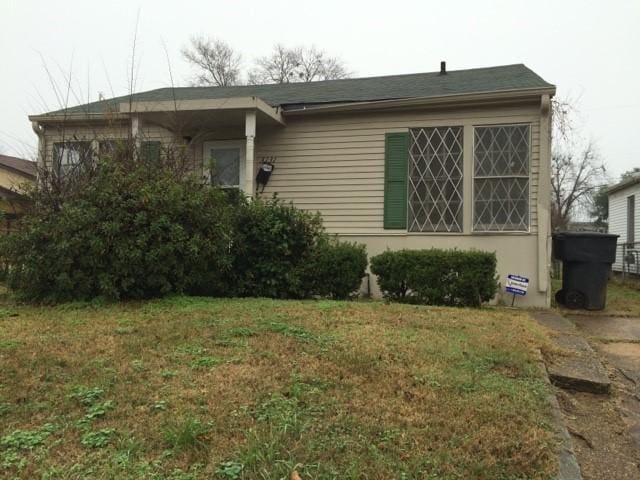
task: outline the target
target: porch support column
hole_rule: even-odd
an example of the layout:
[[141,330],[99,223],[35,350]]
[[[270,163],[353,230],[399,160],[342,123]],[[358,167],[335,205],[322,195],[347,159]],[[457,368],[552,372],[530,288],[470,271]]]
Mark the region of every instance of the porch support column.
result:
[[140,151],[141,146],[140,131],[140,117],[134,114],[131,118],[131,139],[133,143],[134,149],[134,155],[138,155]]
[[256,131],[256,114],[255,109],[251,111],[247,111],[245,115],[245,133],[246,137],[245,160],[245,184],[244,188],[246,196],[253,198],[255,194],[255,146],[254,146]]
[[543,95],[541,99],[540,114],[540,163],[538,175],[538,243],[538,291],[542,293],[547,293],[547,305],[550,300],[549,284],[550,254],[550,236],[551,232],[550,217],[550,201],[551,197],[550,186],[551,126],[551,104],[549,95]]

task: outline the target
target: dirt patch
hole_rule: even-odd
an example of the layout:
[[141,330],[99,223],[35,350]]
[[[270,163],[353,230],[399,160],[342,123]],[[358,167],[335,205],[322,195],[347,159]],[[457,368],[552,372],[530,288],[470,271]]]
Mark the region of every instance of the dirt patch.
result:
[[640,452],[619,413],[616,395],[606,396],[581,392],[559,391],[558,397],[568,429],[571,435],[575,453],[581,468],[583,479],[590,480],[614,479],[621,480],[636,480],[640,474]]
[[608,354],[617,356],[626,357],[630,359],[636,359],[637,363],[640,364],[640,343],[632,343],[618,342],[616,343],[610,343],[601,345],[599,348]]

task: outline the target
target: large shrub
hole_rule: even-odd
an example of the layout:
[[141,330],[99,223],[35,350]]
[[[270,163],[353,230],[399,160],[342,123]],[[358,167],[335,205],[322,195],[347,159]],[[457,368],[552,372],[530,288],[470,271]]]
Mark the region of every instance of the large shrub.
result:
[[371,271],[378,276],[378,282],[384,296],[395,301],[434,305],[465,306],[478,306],[494,297],[497,290],[496,259],[495,253],[476,251],[467,251],[431,249],[427,250],[411,250],[387,251],[371,258]]
[[49,194],[34,198],[35,209],[25,217],[21,230],[3,239],[2,256],[6,266],[8,284],[29,299],[43,301],[60,301],[101,297],[112,299],[145,298],[177,293],[215,294],[222,291],[231,265],[229,246],[232,236],[231,211],[223,194],[188,177],[179,176],[169,169],[148,169],[141,165],[112,161],[100,161],[89,177],[75,187],[72,195],[54,197]]
[[367,265],[367,256],[365,246],[361,244],[346,242],[340,242],[334,239],[324,239],[316,245],[307,261],[301,264],[297,272],[300,296],[305,297],[317,296],[338,299],[346,299],[354,295],[360,287]]
[[235,233],[232,247],[234,284],[233,293],[238,296],[285,298],[296,296],[298,282],[297,267],[309,259],[314,248],[323,236],[323,230],[320,216],[309,213],[274,198],[266,200],[257,199],[250,202],[240,202],[236,208],[235,221]]

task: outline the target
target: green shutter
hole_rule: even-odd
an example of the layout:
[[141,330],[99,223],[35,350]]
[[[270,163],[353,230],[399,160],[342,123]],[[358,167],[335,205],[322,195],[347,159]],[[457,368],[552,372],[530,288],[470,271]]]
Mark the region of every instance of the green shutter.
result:
[[407,225],[407,192],[408,148],[408,132],[400,133],[387,133],[385,137],[385,174],[384,197],[384,229],[406,229]]
[[147,141],[142,143],[142,157],[144,161],[155,164],[159,163],[160,157],[161,142],[157,141]]

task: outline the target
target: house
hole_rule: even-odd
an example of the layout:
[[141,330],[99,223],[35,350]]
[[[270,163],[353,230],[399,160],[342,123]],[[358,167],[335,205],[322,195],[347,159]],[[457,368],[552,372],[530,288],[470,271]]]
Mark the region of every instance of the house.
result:
[[640,274],[640,212],[637,207],[637,202],[640,197],[640,173],[625,179],[608,189],[609,221],[608,227],[609,233],[619,235],[617,246],[616,260],[612,266],[613,270],[619,272],[623,271]]
[[[29,117],[39,138],[39,162],[50,165],[55,152],[63,166],[74,163],[86,149],[110,148],[112,140],[134,138],[145,151],[161,154],[176,146],[187,152],[194,171],[208,180],[225,187],[243,189],[246,195],[279,196],[303,209],[321,212],[327,230],[343,239],[365,243],[371,256],[389,249],[454,248],[496,251],[501,285],[509,273],[530,278],[529,294],[518,302],[522,305],[543,306],[549,305],[550,221],[550,100],[556,88],[522,64],[454,71],[447,71],[443,61],[439,72],[301,83],[250,86],[163,88]],[[257,191],[256,176],[264,162],[275,165],[264,191]],[[379,294],[374,278],[370,285],[374,295]]]
[[10,232],[14,227],[15,220],[19,217],[24,205],[25,199],[23,193],[24,185],[34,182],[36,178],[36,163],[28,160],[11,156],[0,155],[0,234]]

